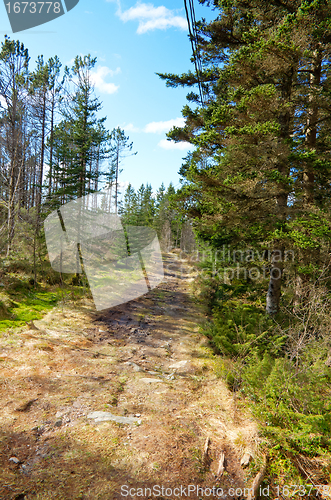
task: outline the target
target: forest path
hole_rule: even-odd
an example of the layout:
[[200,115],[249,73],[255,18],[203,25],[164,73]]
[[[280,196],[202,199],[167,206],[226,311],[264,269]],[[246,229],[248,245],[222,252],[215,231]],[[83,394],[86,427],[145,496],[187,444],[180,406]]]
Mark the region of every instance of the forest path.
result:
[[[207,339],[199,334],[199,325],[204,318],[192,295],[191,286],[197,274],[193,266],[174,252],[164,256],[165,279],[158,287],[139,299],[100,313],[93,312],[88,302],[79,310],[70,304],[54,309],[34,325],[32,330],[18,332],[3,339],[1,357],[2,373],[1,406],[0,499],[90,499],[157,498],[162,499],[187,498],[204,498],[203,488],[218,488],[219,498],[243,498],[232,492],[231,488],[247,488],[256,472],[254,467],[244,470],[240,465],[241,457],[248,451],[254,456],[258,442],[257,427],[244,408],[239,408],[221,378],[217,377],[222,361],[209,349]],[[216,477],[220,459],[225,454],[225,469],[221,477]],[[207,456],[202,456],[207,437],[211,440]]]

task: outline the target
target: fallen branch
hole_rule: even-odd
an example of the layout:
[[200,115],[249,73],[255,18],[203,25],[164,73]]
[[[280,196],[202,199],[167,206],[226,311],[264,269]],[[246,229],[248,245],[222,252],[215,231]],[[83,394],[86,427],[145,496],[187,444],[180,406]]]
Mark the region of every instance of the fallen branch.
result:
[[267,466],[267,457],[265,454],[264,459],[264,464],[262,468],[258,474],[256,475],[254,479],[251,487],[249,490],[249,492],[247,500],[252,500],[256,499],[259,488],[264,478],[266,472]]
[[26,322],[27,327],[28,326],[30,330],[34,330],[39,331],[41,330],[37,327],[36,326],[31,319],[30,323]]
[[22,412],[28,411],[34,402],[38,400],[38,398],[35,398],[23,403],[18,407],[15,410],[15,411]]
[[223,452],[221,452],[218,468],[217,473],[217,477],[218,479],[222,475],[224,471],[225,453]]
[[204,466],[208,465],[209,459],[209,452],[210,440],[211,442],[209,435],[206,439],[204,447],[203,456],[203,462]]

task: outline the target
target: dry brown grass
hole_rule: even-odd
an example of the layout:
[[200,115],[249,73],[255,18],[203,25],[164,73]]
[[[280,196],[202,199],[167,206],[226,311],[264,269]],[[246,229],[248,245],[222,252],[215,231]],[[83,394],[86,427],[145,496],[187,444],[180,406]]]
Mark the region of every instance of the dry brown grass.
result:
[[[118,312],[140,321],[149,319],[151,334],[140,342],[128,329],[112,328],[109,317],[95,314],[90,303],[81,304],[80,309],[69,305],[56,308],[35,324],[38,330],[23,329],[2,337],[0,358],[1,374],[1,405],[0,498],[4,500],[23,498],[27,500],[80,499],[120,499],[120,485],[127,484],[135,488],[159,484],[172,487],[191,484],[213,487],[220,454],[224,450],[226,471],[220,482],[224,488],[245,485],[245,472],[239,466],[242,451],[248,447],[258,455],[258,435],[253,421],[241,410],[234,412],[233,399],[222,380],[216,377],[214,369],[214,355],[197,332],[201,315],[189,292],[189,273],[185,279],[173,278],[149,294]],[[97,410],[128,417],[140,413],[141,425],[124,425],[108,422],[96,425],[86,414]],[[202,453],[207,434],[211,437],[208,467],[203,462]],[[172,369],[170,365],[187,360],[184,368]],[[160,383],[146,383],[145,378],[160,378]],[[136,371],[126,361],[139,365],[143,371]],[[10,461],[10,457],[16,457],[20,463]]]

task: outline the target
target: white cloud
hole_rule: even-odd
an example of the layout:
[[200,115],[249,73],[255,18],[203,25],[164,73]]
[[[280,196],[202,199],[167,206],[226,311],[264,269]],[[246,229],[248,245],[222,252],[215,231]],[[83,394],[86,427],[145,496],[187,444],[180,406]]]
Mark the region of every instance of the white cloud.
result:
[[106,66],[99,66],[96,71],[91,72],[91,78],[92,82],[99,91],[103,93],[112,94],[117,91],[119,87],[113,83],[107,83],[104,79],[108,76],[113,76],[121,72],[119,67],[114,71]]
[[128,123],[130,124],[122,125],[119,127],[124,130],[126,132],[130,131],[131,132],[140,132],[140,130],[137,126],[136,128],[132,123]]
[[[137,31],[138,34],[142,34],[157,29],[162,29],[164,30],[171,27],[176,27],[187,31],[187,22],[185,17],[176,15],[174,10],[171,10],[163,6],[156,7],[152,4],[142,3],[139,2],[134,6],[125,11],[121,11],[121,6],[119,0],[116,1],[118,7],[117,14],[123,22],[134,20],[137,20],[139,23]],[[111,2],[115,0],[107,0]]]
[[185,124],[185,119],[182,117],[177,118],[165,121],[153,122],[148,123],[145,127],[141,129],[142,128],[137,127],[132,123],[123,123],[118,126],[126,132],[137,132],[152,133],[159,134],[168,132],[173,126],[179,127],[183,127]]
[[137,30],[137,34],[141,34],[157,29],[162,29],[164,30],[170,27],[178,27],[185,30],[187,25],[185,19],[178,16],[175,16],[170,18],[160,18],[152,20],[145,22],[140,22]]
[[144,131],[144,132],[149,133],[159,133],[168,132],[171,128],[175,126],[178,127],[183,127],[185,123],[185,119],[181,117],[179,118],[178,118],[166,121],[154,122],[149,123],[145,126]]
[[177,143],[171,140],[163,139],[158,143],[158,146],[164,149],[169,150],[186,150],[192,148],[192,146],[190,143],[186,142],[181,142]]

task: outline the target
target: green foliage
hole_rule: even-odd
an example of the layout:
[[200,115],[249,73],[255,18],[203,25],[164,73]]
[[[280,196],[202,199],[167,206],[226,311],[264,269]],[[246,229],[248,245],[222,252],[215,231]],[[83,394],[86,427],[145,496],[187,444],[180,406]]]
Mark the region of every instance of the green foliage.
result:
[[228,356],[237,357],[251,355],[254,353],[261,355],[266,351],[271,352],[279,351],[285,342],[285,336],[281,337],[274,332],[274,326],[272,320],[266,317],[263,309],[259,308],[252,304],[243,303],[239,301],[229,300],[214,308],[212,324],[207,331],[208,336],[211,337],[213,345],[219,353]]
[[301,475],[291,457],[299,455],[312,458],[317,456],[331,457],[331,373],[329,352],[331,347],[330,324],[331,305],[328,299],[329,291],[320,283],[313,288],[309,283],[307,294],[310,302],[292,312],[288,310],[279,315],[277,319],[270,319],[263,310],[259,296],[264,284],[260,281],[247,282],[243,279],[234,279],[229,283],[224,283],[217,271],[232,264],[226,251],[224,260],[217,268],[213,259],[215,253],[210,252],[201,264],[202,271],[196,283],[199,287],[200,299],[209,313],[209,319],[201,329],[208,338],[216,353],[223,356],[215,364],[218,376],[224,378],[230,390],[235,391],[238,397],[251,407],[251,411],[260,424],[261,434],[265,439],[270,452],[276,459],[268,470],[269,478],[279,479],[279,470],[284,466],[282,477],[294,480]]
[[298,368],[287,358],[273,358],[266,352],[260,360],[257,356],[249,362],[242,372],[242,390],[254,403],[252,410],[263,426],[263,434],[273,442],[279,444],[284,451],[305,453],[310,456],[319,455],[331,450],[331,419],[330,415],[331,371],[327,368],[321,373],[317,366],[302,366]]
[[214,308],[213,320],[204,327],[204,332],[210,339],[217,352],[229,359],[221,372],[231,390],[240,390],[241,397],[251,402],[251,408],[254,415],[260,423],[262,433],[273,446],[278,446],[282,453],[300,453],[311,457],[331,452],[331,370],[328,364],[328,350],[322,351],[322,342],[310,340],[300,356],[295,358],[290,354],[288,332],[291,326],[287,321],[287,330],[266,317],[262,310],[238,300],[225,302]]

